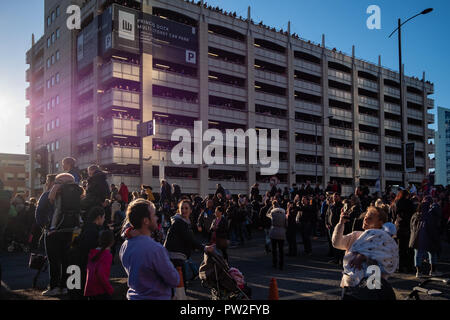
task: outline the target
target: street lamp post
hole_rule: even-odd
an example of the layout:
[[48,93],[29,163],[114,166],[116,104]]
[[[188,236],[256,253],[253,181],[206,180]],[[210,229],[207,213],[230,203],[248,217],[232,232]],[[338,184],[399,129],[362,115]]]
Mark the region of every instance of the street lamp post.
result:
[[428,8],[406,20],[406,21],[402,23],[400,17],[398,20],[398,26],[389,36],[390,39],[394,33],[398,30],[398,41],[399,63],[400,99],[400,105],[401,127],[402,139],[401,143],[402,147],[402,183],[406,186],[405,149],[405,138],[404,140],[405,135],[404,131],[405,129],[403,125],[403,96],[404,98],[403,85],[402,50],[401,31],[401,27],[408,22],[418,16],[427,14],[433,11],[433,8]]

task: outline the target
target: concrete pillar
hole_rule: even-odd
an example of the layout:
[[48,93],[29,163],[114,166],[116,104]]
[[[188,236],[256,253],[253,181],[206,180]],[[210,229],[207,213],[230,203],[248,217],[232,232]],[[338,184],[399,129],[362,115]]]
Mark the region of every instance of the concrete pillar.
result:
[[[199,121],[202,121],[203,130],[208,129],[209,115],[209,90],[208,77],[209,73],[208,60],[208,23],[206,19],[203,6],[201,6],[201,11],[199,19],[199,50],[198,54],[199,78],[199,103],[200,117]],[[202,165],[199,168],[199,178],[200,182],[199,191],[200,195],[203,196],[210,193],[209,186],[209,167]],[[201,150],[203,150],[203,142],[201,142]]]
[[[252,26],[250,22],[251,18],[251,9],[249,6],[248,11],[247,24],[248,22],[247,31],[247,96],[248,120],[247,127],[248,129],[256,127],[255,108],[255,70],[254,43],[254,39],[251,28]],[[256,166],[248,164],[248,191],[256,182]]]
[[386,187],[386,183],[385,172],[386,172],[385,165],[385,130],[384,123],[385,119],[384,94],[384,76],[382,70],[381,60],[381,56],[379,56],[378,66],[379,68],[378,72],[379,84],[379,100],[380,108],[379,112],[380,112],[379,116],[380,122],[380,142],[379,146],[380,156],[380,184],[381,192],[385,192],[384,191]]
[[295,82],[294,73],[294,52],[292,46],[291,40],[290,25],[289,21],[288,28],[288,35],[287,58],[287,67],[288,73],[287,77],[288,107],[288,154],[289,158],[288,171],[288,184],[289,188],[293,183],[296,183],[296,138],[295,107],[295,99],[294,80]]
[[[144,123],[153,120],[153,102],[152,104],[153,92],[152,87],[153,83],[152,79],[153,69],[153,55],[148,53],[143,53],[141,57],[141,102],[141,123]],[[155,163],[151,160],[145,162],[144,158],[149,158],[152,154],[153,137],[146,137],[142,139],[140,159],[141,171],[141,184],[149,185],[156,188],[154,192],[158,192],[159,182],[157,177],[153,178],[153,165],[159,166],[159,163]],[[152,14],[152,1],[149,1],[143,4],[142,12]]]
[[352,134],[353,138],[353,188],[357,188],[360,184],[361,170],[360,171],[359,140],[360,135],[359,132],[359,103],[358,80],[358,69],[355,62],[355,46],[353,46],[352,51],[352,90],[353,126]]
[[430,166],[428,152],[428,122],[427,101],[428,97],[426,89],[426,84],[425,80],[426,76],[425,72],[423,72],[422,82],[423,100],[423,112],[424,134],[425,138],[424,145],[424,162],[425,160],[424,172],[425,176],[428,175],[429,170]]
[[[406,85],[404,79],[404,74],[405,69],[403,64],[402,66],[403,74],[403,79],[400,79],[400,83],[403,89],[403,93],[402,114],[403,142],[403,154],[405,151],[405,144],[408,143],[408,132],[407,127],[408,129],[407,116],[407,90]],[[406,187],[408,184],[408,173],[405,172],[403,184]],[[402,171],[405,171],[406,166],[404,162],[403,166]]]
[[329,98],[328,87],[329,89],[328,80],[328,58],[326,54],[325,43],[325,35],[322,36],[322,86],[323,92],[322,96],[323,116],[323,133],[322,137],[323,155],[323,183],[324,189],[330,179],[330,175],[328,169],[330,165],[329,142]]

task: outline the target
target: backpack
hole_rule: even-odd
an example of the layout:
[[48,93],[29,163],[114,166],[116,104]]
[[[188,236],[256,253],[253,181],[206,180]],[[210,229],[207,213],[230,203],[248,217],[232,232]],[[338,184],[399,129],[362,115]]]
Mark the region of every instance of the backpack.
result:
[[59,218],[57,222],[56,229],[71,229],[76,228],[80,226],[80,219],[81,209],[80,198],[82,193],[82,189],[78,185],[74,184],[66,184],[61,186],[60,191],[59,189],[61,199],[60,206],[60,213]]

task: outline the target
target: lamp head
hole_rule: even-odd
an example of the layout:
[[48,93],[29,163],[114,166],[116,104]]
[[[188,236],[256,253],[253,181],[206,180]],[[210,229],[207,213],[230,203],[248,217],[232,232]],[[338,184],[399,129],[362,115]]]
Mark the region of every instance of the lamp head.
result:
[[420,13],[423,15],[427,14],[433,11],[433,8],[429,8],[424,10]]

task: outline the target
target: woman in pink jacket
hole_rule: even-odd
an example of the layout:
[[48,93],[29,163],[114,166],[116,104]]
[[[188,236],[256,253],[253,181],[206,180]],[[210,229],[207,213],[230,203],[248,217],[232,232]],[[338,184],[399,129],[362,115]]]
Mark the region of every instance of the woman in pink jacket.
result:
[[87,267],[87,277],[84,295],[90,299],[88,300],[111,300],[114,291],[112,286],[109,281],[110,273],[113,257],[110,251],[110,249],[114,243],[114,235],[112,231],[106,230],[101,233],[99,241],[100,247],[90,251],[88,264]]

